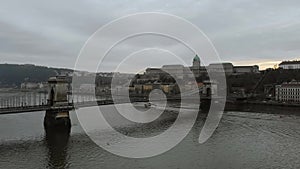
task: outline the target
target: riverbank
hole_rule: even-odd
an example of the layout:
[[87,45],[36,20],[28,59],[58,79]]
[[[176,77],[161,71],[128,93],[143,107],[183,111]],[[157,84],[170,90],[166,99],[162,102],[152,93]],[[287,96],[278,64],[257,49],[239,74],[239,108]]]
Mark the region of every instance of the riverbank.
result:
[[263,105],[275,106],[288,107],[300,107],[300,104],[298,103],[281,103],[273,101],[246,101],[244,102],[248,104]]
[[271,114],[290,115],[295,115],[299,116],[300,114],[300,108],[299,110],[300,105],[279,104],[273,103],[267,103],[255,101],[239,101],[235,102],[227,102],[225,107],[225,111],[236,111],[255,112]]

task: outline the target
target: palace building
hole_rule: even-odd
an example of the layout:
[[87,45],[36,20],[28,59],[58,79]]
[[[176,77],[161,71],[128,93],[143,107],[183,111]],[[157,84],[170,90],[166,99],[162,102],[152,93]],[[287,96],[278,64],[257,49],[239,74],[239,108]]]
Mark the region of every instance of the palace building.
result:
[[300,69],[300,61],[298,60],[294,61],[284,61],[279,64],[279,68],[286,69]]
[[[192,64],[190,67],[186,67],[182,65],[165,65],[161,67],[163,68],[149,68],[145,71],[147,75],[157,76],[164,73],[164,72],[168,72],[176,76],[180,79],[181,79],[187,76],[188,77],[196,77],[206,76],[208,72],[211,73],[223,73],[223,72],[227,75],[235,75],[249,73],[260,73],[259,70],[259,66],[255,65],[251,66],[235,66],[231,63],[227,62],[223,63],[212,63],[207,66],[201,66],[201,61],[199,56],[195,55],[193,59]],[[193,74],[187,73],[191,71]]]
[[294,80],[290,82],[286,82],[280,85],[278,85],[276,86],[275,95],[277,101],[292,102],[300,102],[300,83]]

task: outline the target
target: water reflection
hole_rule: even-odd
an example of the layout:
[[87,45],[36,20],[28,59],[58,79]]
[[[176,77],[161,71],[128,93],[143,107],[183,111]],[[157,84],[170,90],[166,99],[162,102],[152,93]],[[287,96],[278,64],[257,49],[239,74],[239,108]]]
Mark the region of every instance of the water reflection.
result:
[[68,156],[69,158],[68,150],[68,146],[70,134],[70,127],[61,127],[57,128],[45,128],[45,137],[46,145],[48,149],[47,160],[48,158],[48,164],[47,168],[54,169],[63,169],[68,167]]

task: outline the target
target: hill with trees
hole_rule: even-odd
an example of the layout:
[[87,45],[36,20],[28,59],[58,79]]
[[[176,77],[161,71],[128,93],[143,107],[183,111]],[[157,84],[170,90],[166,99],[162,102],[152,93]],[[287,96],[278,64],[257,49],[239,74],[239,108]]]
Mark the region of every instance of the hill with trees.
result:
[[58,75],[58,74],[74,72],[70,69],[55,68],[52,68],[43,66],[39,66],[28,64],[23,65],[13,64],[0,64],[0,87],[20,87],[20,84],[24,82],[45,82],[47,81],[49,77]]

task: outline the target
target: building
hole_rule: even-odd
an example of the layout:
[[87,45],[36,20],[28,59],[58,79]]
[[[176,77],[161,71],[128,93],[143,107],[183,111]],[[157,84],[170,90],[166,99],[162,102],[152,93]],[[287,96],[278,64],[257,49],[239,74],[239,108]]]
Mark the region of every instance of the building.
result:
[[288,102],[296,102],[300,103],[300,83],[294,80],[288,83],[286,82],[280,85],[276,85],[275,93],[275,97],[277,101]]
[[145,74],[149,76],[148,78],[157,79],[163,74],[166,73],[160,69],[162,68],[147,68]]
[[208,73],[224,73],[227,75],[236,75],[250,73],[260,73],[259,68],[260,67],[256,65],[246,66],[235,66],[231,63],[230,62],[218,63],[214,63],[210,64],[207,66],[201,66],[201,62],[199,56],[197,55],[196,54],[192,61],[192,65],[190,67],[186,67],[182,65],[165,65],[161,67],[163,68],[147,68],[145,74],[146,75],[148,76],[147,79],[155,79],[157,80],[163,75],[167,72],[172,76],[177,77],[178,79],[195,78],[207,77]]
[[207,70],[208,68],[208,72],[218,73],[222,73],[223,72],[227,74],[232,74],[234,71],[234,67],[232,63],[213,63],[209,65],[208,64]]
[[192,71],[193,75],[188,76],[191,77],[197,77],[195,78],[206,75],[207,73],[205,66],[201,66],[201,62],[199,57],[197,54],[193,59],[192,66],[190,67],[189,68],[190,71]]
[[208,71],[211,72],[223,72],[228,75],[235,74],[255,73],[260,73],[258,65],[248,66],[235,66],[231,63],[213,63],[208,66]]
[[179,79],[183,79],[184,73],[184,68],[186,68],[182,65],[163,65],[162,68],[163,71],[168,73],[172,76],[174,76],[178,78]]
[[40,84],[38,83],[29,82],[25,82],[21,84],[21,89],[39,89],[40,88]]
[[258,65],[254,65],[252,66],[234,66],[234,73],[237,74],[252,73],[260,73],[259,71],[259,67]]
[[196,69],[200,69],[201,63],[200,59],[198,55],[196,55],[193,59],[192,68]]
[[300,61],[298,60],[294,61],[284,61],[279,64],[279,68],[286,69],[300,69]]
[[192,66],[186,67],[182,65],[166,65],[162,66],[162,70],[176,76],[179,79],[183,79],[187,77],[190,78],[196,78],[204,75],[207,74],[206,68],[203,66],[201,66],[201,62],[199,56],[197,55],[195,55],[192,62]]

